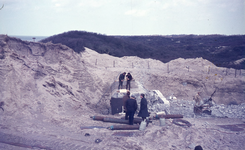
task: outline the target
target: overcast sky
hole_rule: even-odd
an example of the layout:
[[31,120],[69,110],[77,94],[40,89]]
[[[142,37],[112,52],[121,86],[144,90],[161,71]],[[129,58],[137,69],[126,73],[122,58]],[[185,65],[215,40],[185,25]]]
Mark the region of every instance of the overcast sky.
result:
[[223,34],[228,35],[241,34],[245,34],[245,0],[0,0],[0,8],[3,4],[4,6],[0,11],[0,34],[35,36],[49,36],[73,30],[86,31],[109,35],[160,35],[183,34]]

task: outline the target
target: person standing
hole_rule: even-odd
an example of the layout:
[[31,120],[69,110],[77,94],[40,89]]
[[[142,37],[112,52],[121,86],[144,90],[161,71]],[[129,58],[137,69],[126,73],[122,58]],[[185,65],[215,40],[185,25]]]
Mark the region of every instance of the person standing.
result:
[[119,83],[118,90],[122,88],[123,87],[123,83],[126,73],[125,71],[124,73],[120,74],[119,79]]
[[130,100],[130,93],[128,90],[126,94],[122,99],[123,101],[123,106],[125,114],[125,120],[128,120],[128,115],[126,107],[126,102],[129,98]]
[[133,125],[134,116],[135,112],[137,109],[137,104],[135,96],[131,96],[131,98],[126,101],[126,107],[129,118],[129,125]]
[[132,79],[133,79],[131,74],[129,72],[126,76],[127,81],[126,88],[127,90],[129,88],[130,91],[130,85],[131,87],[130,82]]
[[198,92],[193,99],[195,100],[194,111],[195,114],[201,114],[202,113],[203,105],[202,107],[203,103],[202,98],[201,99],[200,92]]
[[149,116],[149,114],[147,106],[147,100],[145,99],[145,95],[143,94],[140,95],[141,99],[140,106],[140,110],[138,114],[139,117],[142,117],[142,120],[145,120],[147,116],[148,118]]
[[201,106],[203,103],[200,93],[201,92],[198,92],[193,99],[194,99],[196,103],[194,104],[197,106]]

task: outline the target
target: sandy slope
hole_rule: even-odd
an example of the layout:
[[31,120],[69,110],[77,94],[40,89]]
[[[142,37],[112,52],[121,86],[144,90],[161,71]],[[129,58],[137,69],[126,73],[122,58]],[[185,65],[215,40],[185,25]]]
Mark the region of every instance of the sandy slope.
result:
[[[86,49],[86,51],[82,53],[84,60],[89,63],[90,67],[88,69],[91,73],[103,78],[104,81],[112,82],[116,75],[121,72],[130,72],[136,80],[140,82],[149,90],[157,89],[161,91],[166,98],[172,95],[172,94],[178,98],[178,99],[191,100],[193,99],[197,92],[201,92],[202,98],[209,98],[212,93],[216,90],[213,99],[216,103],[221,104],[228,104],[232,101],[236,102],[239,104],[244,102],[244,85],[245,77],[244,79],[245,71],[243,70],[237,70],[218,67],[206,60],[201,58],[191,59],[184,59],[180,58],[165,64],[157,60],[149,59],[143,59],[136,57],[127,57],[117,58],[104,54],[99,54],[91,49]],[[105,69],[111,74],[108,76],[103,75],[103,69]]]

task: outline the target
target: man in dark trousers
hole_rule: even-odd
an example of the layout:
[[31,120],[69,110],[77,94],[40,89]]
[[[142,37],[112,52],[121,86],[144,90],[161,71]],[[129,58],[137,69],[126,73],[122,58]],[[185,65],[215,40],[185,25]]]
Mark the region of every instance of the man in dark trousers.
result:
[[118,90],[122,88],[124,79],[126,74],[126,72],[125,72],[121,74],[120,73],[119,79],[119,83]]
[[133,79],[131,74],[129,72],[126,76],[127,81],[126,88],[127,90],[129,88],[130,91],[130,81]]
[[137,104],[135,96],[131,96],[131,98],[126,101],[126,106],[127,112],[129,116],[129,125],[133,125],[134,116],[135,112],[137,109]]
[[143,94],[140,95],[141,99],[140,106],[140,110],[138,114],[139,117],[142,117],[142,120],[146,119],[146,117],[149,117],[149,114],[147,106],[147,100],[145,99],[145,95]]
[[128,120],[128,115],[126,107],[126,102],[129,98],[130,100],[130,93],[128,90],[126,94],[123,98],[122,97],[124,109],[125,115],[125,120]]

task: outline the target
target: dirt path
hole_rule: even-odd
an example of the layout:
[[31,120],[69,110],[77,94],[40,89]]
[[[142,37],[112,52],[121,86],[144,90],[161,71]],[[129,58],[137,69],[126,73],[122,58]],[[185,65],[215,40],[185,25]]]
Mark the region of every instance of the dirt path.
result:
[[[133,130],[123,130],[119,131],[117,130],[113,131],[105,128],[79,129],[79,127],[73,130],[67,129],[54,124],[43,124],[43,130],[33,130],[33,127],[29,125],[20,125],[12,126],[13,130],[9,130],[6,126],[0,125],[0,149],[10,150],[11,149],[44,149],[48,150],[50,149],[54,150],[67,149],[93,149],[91,150],[101,149],[105,150],[110,149],[122,150],[127,149],[139,149],[143,150],[158,149],[194,149],[194,146],[201,145],[204,149],[208,149],[212,150],[219,149],[229,150],[234,149],[241,149],[245,147],[245,124],[240,119],[220,118],[183,118],[191,123],[191,127],[185,127],[174,124],[171,119],[166,120],[166,126],[160,126],[159,120],[153,120],[153,123],[148,126],[145,131]],[[86,126],[102,126],[107,127],[113,124],[110,123],[104,123],[100,121],[88,120],[83,120],[87,122]],[[237,125],[238,123],[241,130],[237,131],[232,130],[235,128],[224,128],[219,125]],[[28,129],[29,133],[22,133],[24,128]],[[96,139],[99,139],[99,143],[96,143]]]

